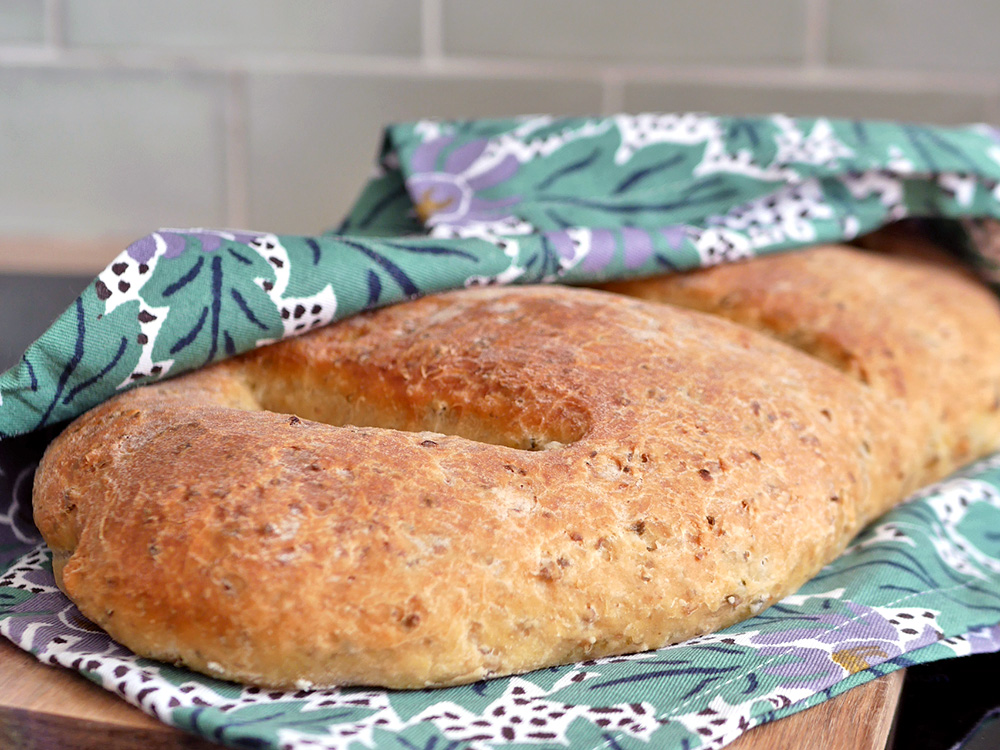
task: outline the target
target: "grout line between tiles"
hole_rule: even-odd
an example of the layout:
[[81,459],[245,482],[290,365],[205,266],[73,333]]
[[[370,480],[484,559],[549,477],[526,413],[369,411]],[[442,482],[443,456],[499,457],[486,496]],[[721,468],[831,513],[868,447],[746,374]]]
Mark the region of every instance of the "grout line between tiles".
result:
[[827,53],[828,23],[828,5],[827,0],[806,0],[806,8],[804,38],[804,64],[807,69],[816,69],[824,67],[826,63]]
[[44,38],[47,48],[62,49],[66,46],[65,12],[64,0],[44,0],[43,10],[44,26]]
[[200,57],[171,55],[153,51],[133,50],[111,52],[87,50],[53,50],[40,47],[0,46],[0,67],[50,67],[80,70],[149,70],[183,72],[227,72],[231,71],[326,75],[389,76],[446,80],[457,78],[470,78],[601,82],[605,81],[743,86],[806,87],[820,90],[841,87],[880,91],[981,93],[995,90],[996,82],[992,76],[973,73],[939,73],[918,71],[838,68],[807,69],[778,67],[600,63],[559,60],[519,60],[499,58],[443,57],[430,66],[419,58],[354,55],[275,54],[262,56],[235,54],[208,55]]
[[443,44],[443,17],[442,0],[422,0],[421,9],[421,42],[422,56],[424,63],[433,66],[438,64],[444,59]]

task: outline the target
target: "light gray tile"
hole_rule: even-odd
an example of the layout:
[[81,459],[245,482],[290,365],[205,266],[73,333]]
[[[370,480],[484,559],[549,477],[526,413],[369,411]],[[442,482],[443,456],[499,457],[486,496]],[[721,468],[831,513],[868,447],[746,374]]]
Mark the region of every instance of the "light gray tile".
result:
[[44,13],[43,0],[1,0],[0,5],[0,43],[6,42],[23,43],[42,43],[44,39]]
[[703,111],[717,114],[750,115],[780,112],[796,116],[818,116],[869,119],[885,119],[948,125],[983,121],[988,118],[988,103],[984,96],[941,92],[911,93],[888,91],[854,91],[847,89],[818,89],[790,87],[752,87],[635,83],[626,87],[624,100],[627,111]]
[[1000,68],[1000,45],[997,41],[1000,24],[1000,4],[991,0],[952,0],[947,3],[911,0],[838,0],[829,3],[829,60],[832,65],[854,68],[874,67],[901,70],[998,72]]
[[249,131],[251,215],[254,228],[280,232],[310,234],[338,225],[371,173],[385,123],[426,118],[466,118],[499,117],[541,112],[564,114],[591,114],[599,110],[600,87],[589,83],[567,82],[458,79],[434,81],[402,78],[263,75],[251,77],[249,88]]
[[69,45],[109,47],[134,47],[258,52],[271,51],[414,55],[420,50],[420,0],[215,0],[173,0],[169,2],[137,2],[133,0],[66,0],[66,38]]
[[4,166],[0,188],[0,234],[66,235],[71,237],[141,235],[162,226],[220,225],[224,220],[222,88],[220,82],[204,76],[112,71],[80,71],[9,69],[0,71],[0,162]]
[[804,3],[785,0],[756,0],[752,3],[729,0],[676,0],[672,2],[651,2],[647,0],[619,0],[615,2],[567,0],[444,0],[444,46],[447,54],[614,61],[701,62],[716,64],[751,63],[776,64],[802,61],[804,40]]

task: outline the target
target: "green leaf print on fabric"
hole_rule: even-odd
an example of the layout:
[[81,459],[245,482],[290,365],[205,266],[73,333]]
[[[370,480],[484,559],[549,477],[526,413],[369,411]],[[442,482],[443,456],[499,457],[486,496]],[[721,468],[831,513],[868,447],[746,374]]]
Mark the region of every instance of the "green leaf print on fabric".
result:
[[136,363],[139,353],[131,338],[130,325],[117,316],[102,320],[104,311],[103,304],[92,287],[84,291],[67,312],[60,316],[11,370],[4,374],[3,400],[0,404],[6,418],[0,429],[0,438],[42,427],[65,418],[67,414],[78,414],[106,399]]
[[[264,248],[264,243],[253,239],[248,246],[222,241],[210,246],[197,236],[176,235],[185,239],[186,250],[173,258],[161,260],[137,293],[139,304],[131,306],[141,326],[147,326],[139,335],[139,343],[148,349],[149,373],[156,376],[179,360],[185,363],[186,367],[203,365],[257,345],[260,340],[277,338],[282,329],[279,309],[267,289],[273,290],[283,269],[274,267],[277,263],[285,267],[283,277],[288,277],[288,260],[285,253],[253,252],[249,248]],[[140,377],[146,373],[139,370],[134,374]]]

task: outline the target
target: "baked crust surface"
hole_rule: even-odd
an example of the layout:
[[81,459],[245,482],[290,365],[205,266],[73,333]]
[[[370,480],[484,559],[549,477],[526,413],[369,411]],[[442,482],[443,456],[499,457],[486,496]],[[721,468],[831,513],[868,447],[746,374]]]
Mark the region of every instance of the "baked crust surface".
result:
[[[919,297],[938,327],[894,323],[900,315],[844,288],[890,259],[833,247],[728,267],[671,280],[670,301],[727,315],[738,321],[600,291],[552,287],[468,290],[438,295],[362,315],[179,378],[121,394],[75,421],[50,447],[35,478],[35,519],[53,552],[57,581],[84,614],[136,652],[229,679],[280,687],[361,684],[408,688],[454,684],[588,658],[654,648],[733,624],[791,593],[841,551],[856,532],[914,488],[997,445],[998,407],[1000,314],[991,295],[955,269],[899,260],[884,282]],[[627,292],[656,298],[664,286],[648,282]],[[934,375],[961,366],[962,375]]]

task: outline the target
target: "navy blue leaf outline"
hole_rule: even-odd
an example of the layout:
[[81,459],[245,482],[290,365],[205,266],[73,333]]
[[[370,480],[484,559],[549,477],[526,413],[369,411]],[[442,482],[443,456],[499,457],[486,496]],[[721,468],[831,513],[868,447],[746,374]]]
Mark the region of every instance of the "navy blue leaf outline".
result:
[[722,675],[703,679],[696,685],[687,692],[680,696],[681,700],[687,700],[704,691],[709,686],[715,683],[722,678]]
[[867,145],[870,141],[864,121],[860,120],[853,120],[851,123],[857,142],[863,145]]
[[552,246],[550,239],[544,233],[541,237],[541,251],[534,254],[525,266],[527,269],[537,261],[540,261],[540,267],[537,272],[536,278],[542,278],[551,269],[551,273],[557,273],[560,267],[559,256]]
[[193,328],[189,330],[187,334],[173,344],[170,350],[170,354],[175,355],[194,341],[206,322],[207,317],[209,312],[207,307],[203,307],[201,314],[197,322]]
[[567,229],[574,226],[573,222],[569,221],[558,214],[551,208],[546,208],[544,213],[554,225],[562,229]]
[[[217,739],[221,740],[227,731],[237,727],[251,726],[282,718],[282,728],[291,727],[298,727],[317,726],[323,730],[327,729],[331,723],[343,718],[358,714],[359,708],[343,708],[338,710],[330,709],[323,711],[317,711],[315,715],[295,720],[289,718],[287,712],[279,709],[276,713],[239,721],[229,721],[216,729],[215,735]],[[369,708],[368,716],[375,712]]]
[[654,258],[658,264],[674,272],[681,270],[677,264],[676,264],[663,254],[655,251]]
[[910,143],[927,165],[932,173],[936,173],[939,171],[935,161],[920,139],[920,134],[919,130],[911,126],[903,125],[902,129]]
[[56,390],[48,406],[36,425],[36,429],[45,425],[62,394],[70,377],[81,361],[84,353],[84,340],[86,331],[84,311],[82,297],[77,297],[75,304],[77,320],[77,332],[73,355],[64,367],[57,382]]
[[124,354],[127,348],[128,341],[127,337],[122,336],[116,353],[112,359],[100,372],[75,386],[62,400],[63,405],[67,405],[83,390],[93,385],[99,380],[108,374],[117,364]]
[[[910,594],[923,594],[929,596],[939,596],[970,610],[996,613],[1000,613],[1000,601],[995,590],[983,587],[977,584],[971,583],[961,588],[967,589],[974,594],[979,594],[997,601],[997,605],[976,605],[949,594],[950,588],[936,589],[929,591],[894,585],[881,585],[879,590],[903,592]],[[997,620],[993,619],[988,624],[995,625]]]
[[[641,666],[658,665],[668,665],[670,666],[690,664],[692,659],[686,658],[669,659],[661,657],[660,658],[646,659],[636,663]],[[598,660],[593,659],[580,662],[578,663],[583,666],[594,666],[598,664]],[[558,671],[558,668],[550,668],[554,671]]]
[[235,287],[230,287],[230,295],[246,318],[250,322],[263,331],[268,331],[268,326],[259,320],[255,315],[243,297]]
[[320,245],[314,238],[309,237],[304,240],[312,252],[312,262],[314,266],[319,264],[322,255],[322,251]]
[[588,167],[595,162],[600,155],[600,148],[595,148],[590,154],[579,160],[563,167],[550,174],[541,182],[537,184],[535,189],[541,191],[547,190],[558,180],[568,175]]
[[367,269],[368,299],[366,305],[367,309],[373,307],[378,303],[381,293],[382,285],[378,274],[371,269]]
[[[403,183],[396,190],[384,196],[371,207],[367,213],[356,222],[354,226],[364,229],[377,222],[379,215],[393,203],[401,198],[406,198],[409,202],[409,195]],[[347,221],[341,228],[346,228]]]
[[627,214],[649,211],[668,211],[694,207],[715,203],[732,198],[739,193],[736,188],[724,188],[713,194],[696,199],[684,199],[663,203],[643,203],[639,202],[621,203],[611,203],[595,199],[582,198],[571,196],[547,196],[539,198],[540,201],[570,205],[602,211]]
[[38,381],[34,371],[34,367],[28,359],[25,353],[21,358],[28,372],[31,384],[29,389],[35,393],[38,389]]
[[665,170],[675,167],[687,157],[687,154],[682,153],[678,153],[659,163],[651,165],[642,169],[638,170],[631,174],[612,189],[611,195],[619,195],[630,189],[637,183],[647,178]]
[[821,182],[823,195],[834,210],[834,217],[842,231],[847,235],[847,225],[849,218],[854,218],[854,211],[849,205],[847,199],[849,192],[841,179],[822,178]]
[[593,690],[625,684],[630,684],[668,677],[705,674],[714,676],[710,678],[706,678],[699,683],[699,687],[689,692],[684,698],[689,697],[702,689],[704,685],[720,679],[727,674],[742,668],[741,664],[725,667],[691,667],[684,669],[665,669],[631,675],[586,685],[589,690]]
[[731,141],[736,139],[741,131],[746,131],[748,139],[750,140],[753,148],[757,148],[759,146],[761,139],[754,124],[748,121],[736,120],[730,124],[727,139]]
[[481,680],[475,683],[474,683],[469,686],[471,690],[480,696],[485,696],[487,689],[487,680]]
[[[821,571],[813,580],[817,582],[857,570],[874,566],[885,566],[902,570],[916,578],[929,587],[934,588],[938,587],[938,582],[932,577],[930,573],[920,567],[917,571],[894,560],[864,560],[848,566],[839,566]],[[945,570],[945,574],[955,582],[962,582],[962,577],[954,577],[953,571]],[[905,550],[899,550],[902,555],[909,555]]]
[[693,194],[704,189],[717,187],[725,182],[724,176],[720,174],[714,174],[699,180],[686,187],[683,195],[688,198]]
[[796,608],[778,602],[759,614],[755,616],[755,622],[785,622],[788,618],[780,617],[773,617],[773,613],[778,612],[793,616],[795,619],[809,622],[813,622],[824,616],[820,615],[814,615],[799,612]]
[[339,237],[337,241],[363,254],[386,271],[400,287],[409,298],[420,295],[421,291],[405,272],[386,257],[372,249],[360,243],[352,241]]
[[218,342],[221,317],[222,287],[223,274],[222,269],[222,259],[221,255],[215,255],[212,260],[211,291],[212,295],[211,310],[211,345],[208,355],[205,360],[206,364],[212,362],[218,349]]
[[249,258],[237,252],[232,246],[227,247],[227,251],[230,255],[239,262],[245,265],[252,265],[253,261]]
[[704,651],[715,652],[730,655],[744,655],[747,651],[736,648],[730,648],[720,643],[718,644],[697,644],[691,647],[699,652]]
[[199,256],[197,261],[187,273],[179,279],[167,287],[164,291],[162,296],[169,297],[176,293],[196,278],[199,274],[204,261],[204,256]]
[[957,158],[965,162],[969,170],[974,173],[980,169],[979,165],[969,158],[967,153],[950,142],[945,138],[931,130],[925,129],[920,130],[923,137],[932,142],[943,151],[947,151]]
[[462,249],[436,245],[409,245],[398,242],[388,241],[382,241],[382,244],[388,247],[404,251],[422,254],[441,256],[459,257],[474,262],[479,262],[480,258],[474,253]]
[[[286,710],[278,709],[273,713],[242,720],[238,720],[231,716],[227,718],[227,722],[214,727],[210,732],[201,726],[201,717],[207,713],[214,714],[219,710],[208,706],[198,706],[191,711],[184,723],[201,735],[219,741],[227,738],[230,742],[239,743],[245,738],[237,737],[226,737],[226,735],[239,728],[261,724],[278,719],[282,719],[282,726],[297,727],[320,725],[325,730],[331,722],[357,712],[353,709],[344,709],[340,711],[320,711],[314,716],[299,720],[290,719]],[[248,737],[251,742],[256,738]]]

